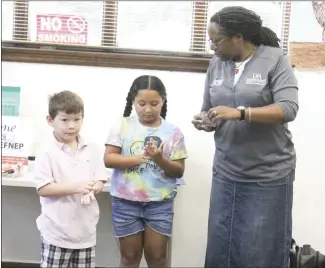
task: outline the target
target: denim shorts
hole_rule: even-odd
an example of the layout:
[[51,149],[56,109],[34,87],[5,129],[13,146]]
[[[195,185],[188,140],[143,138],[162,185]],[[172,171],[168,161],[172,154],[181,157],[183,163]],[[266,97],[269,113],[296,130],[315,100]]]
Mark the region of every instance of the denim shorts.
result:
[[253,268],[289,267],[289,252],[291,244],[292,228],[292,213],[293,183],[295,175],[294,169],[290,174],[279,180],[267,182],[238,182],[232,181],[219,173],[214,174],[212,183],[209,214],[207,246],[205,264],[205,268],[219,267],[226,268],[240,268],[255,267]]
[[166,236],[171,236],[172,232],[174,209],[174,198],[166,199],[162,201],[146,202],[141,202],[131,201],[119,198],[112,196],[112,215],[115,234],[116,237],[124,237],[144,231],[146,225],[156,232]]

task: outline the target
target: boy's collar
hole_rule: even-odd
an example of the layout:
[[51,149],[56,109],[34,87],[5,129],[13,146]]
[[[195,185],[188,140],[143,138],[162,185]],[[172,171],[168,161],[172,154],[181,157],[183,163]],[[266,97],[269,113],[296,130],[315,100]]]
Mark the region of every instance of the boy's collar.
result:
[[[78,144],[78,148],[81,148],[88,145],[88,142],[79,135],[77,136]],[[61,149],[66,145],[67,145],[67,144],[60,142],[56,139],[54,133],[52,134],[53,136],[53,140],[56,145]]]

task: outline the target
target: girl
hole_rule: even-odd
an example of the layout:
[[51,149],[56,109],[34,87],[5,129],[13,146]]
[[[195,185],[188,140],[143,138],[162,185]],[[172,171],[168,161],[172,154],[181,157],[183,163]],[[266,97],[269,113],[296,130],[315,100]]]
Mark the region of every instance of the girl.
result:
[[[182,177],[184,172],[184,161],[187,157],[183,135],[179,128],[165,121],[167,109],[166,89],[160,79],[154,76],[144,75],[134,80],[126,99],[126,105],[123,117],[111,131],[106,143],[106,147],[104,159],[106,167],[115,169],[111,181],[112,206],[114,227],[116,235],[120,240],[121,267],[139,267],[143,250],[148,267],[166,267],[168,238],[172,235],[173,212],[173,200],[176,195],[176,179]],[[134,105],[137,116],[130,116],[132,109],[132,105]]]

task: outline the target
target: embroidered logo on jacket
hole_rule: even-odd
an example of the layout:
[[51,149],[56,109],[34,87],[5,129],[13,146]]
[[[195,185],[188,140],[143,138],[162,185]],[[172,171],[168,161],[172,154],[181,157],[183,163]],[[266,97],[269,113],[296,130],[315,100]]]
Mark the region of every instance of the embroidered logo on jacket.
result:
[[247,78],[246,80],[246,84],[255,85],[265,86],[267,82],[266,79],[262,79],[262,77],[261,73],[253,73],[252,76],[252,78]]

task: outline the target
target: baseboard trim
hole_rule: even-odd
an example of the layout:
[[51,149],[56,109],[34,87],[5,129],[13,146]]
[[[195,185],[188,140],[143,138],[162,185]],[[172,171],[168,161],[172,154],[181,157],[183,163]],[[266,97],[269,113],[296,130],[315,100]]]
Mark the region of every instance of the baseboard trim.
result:
[[[40,264],[38,263],[28,263],[12,262],[1,262],[1,268],[39,268],[40,266]],[[106,268],[104,267],[95,267],[98,268]]]
[[22,267],[27,268],[39,268],[40,266],[40,264],[36,263],[26,263],[14,262],[10,262],[2,261],[1,263],[1,267],[4,268],[24,268]]

